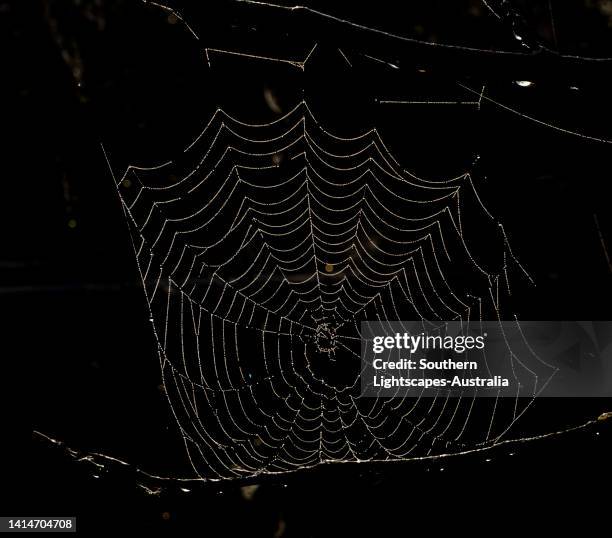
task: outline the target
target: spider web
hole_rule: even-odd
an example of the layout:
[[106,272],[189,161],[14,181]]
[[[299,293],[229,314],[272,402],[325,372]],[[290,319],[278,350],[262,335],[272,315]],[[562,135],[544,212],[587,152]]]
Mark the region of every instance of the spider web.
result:
[[[333,462],[393,461],[436,456],[497,443],[532,400],[461,397],[374,399],[359,398],[361,320],[465,320],[504,319],[501,308],[504,297],[511,297],[511,273],[529,278],[512,253],[503,227],[482,204],[470,173],[434,182],[407,172],[391,154],[376,128],[346,139],[325,128],[303,100],[290,113],[265,124],[246,124],[218,108],[202,132],[177,160],[153,168],[129,167],[116,184],[133,237],[134,248],[156,339],[165,391],[196,474],[205,479],[226,479],[287,472]],[[483,218],[481,233],[488,237],[486,264],[472,248],[461,219],[466,207]],[[511,354],[486,360],[508,360],[534,378],[529,395],[534,398],[539,387],[537,371]]]
[[[490,320],[517,320],[512,308],[514,285],[533,282],[511,249],[504,227],[480,199],[476,174],[471,169],[454,177],[422,178],[409,171],[410,162],[400,163],[376,127],[342,136],[329,118],[303,98],[284,116],[274,102],[267,104],[275,114],[271,121],[254,123],[232,116],[237,107],[218,108],[193,142],[173,160],[154,167],[129,166],[115,181],[130,232],[158,352],[164,390],[194,472],[200,479],[213,481],[281,474],[326,464],[396,461],[436,458],[482,450],[504,443],[542,438],[571,430],[508,440],[508,435],[554,371],[528,349],[525,355],[509,348],[504,356],[484,356],[487,367],[506,360],[525,391],[512,398],[449,397],[441,393],[436,398],[359,398],[361,321],[418,320],[456,320],[472,324]],[[208,69],[224,60],[273,64],[303,72],[319,51],[319,43],[309,41],[302,54],[277,55],[274,49],[205,47],[194,28],[176,11],[157,2],[143,2],[168,14],[170,24],[180,22],[197,42]],[[305,7],[245,0],[242,6],[290,15],[307,14],[376,36],[437,48],[506,56],[527,56],[541,48],[514,32],[522,50],[489,50],[408,38]],[[468,92],[463,98],[375,99],[382,109],[400,105],[465,105],[476,114],[488,103],[556,131],[601,143],[610,140],[558,126],[492,100],[482,84],[454,81],[450,84]],[[397,72],[402,62],[360,52],[348,55],[343,45],[336,51],[351,69],[360,58]],[[506,17],[495,1],[485,4],[497,18]]]

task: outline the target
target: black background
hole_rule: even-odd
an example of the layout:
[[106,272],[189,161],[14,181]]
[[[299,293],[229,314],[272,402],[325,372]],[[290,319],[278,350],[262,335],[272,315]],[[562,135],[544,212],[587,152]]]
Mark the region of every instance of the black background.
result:
[[[274,117],[265,93],[285,112],[304,96],[325,125],[349,134],[377,125],[397,158],[408,168],[429,178],[472,171],[483,199],[504,224],[515,251],[538,285],[523,289],[515,309],[523,319],[608,319],[612,276],[596,226],[596,218],[604,239],[612,237],[610,214],[610,146],[536,124],[484,101],[480,113],[461,105],[385,108],[374,99],[473,99],[455,83],[461,81],[526,114],[571,130],[610,140],[610,62],[565,58],[542,47],[580,56],[611,56],[609,20],[598,2],[554,2],[554,35],[546,2],[515,3],[521,19],[511,13],[499,20],[480,2],[416,2],[408,8],[393,2],[342,2],[309,4],[342,17],[422,40],[520,52],[525,55],[506,55],[405,43],[324,20],[317,15],[221,2],[200,2],[177,7],[201,37],[199,44],[168,12],[134,1],[74,1],[1,3],[5,142],[2,172],[2,330],[3,430],[2,515],[77,515],[79,529],[93,533],[121,524],[134,528],[216,536],[232,534],[301,536],[358,535],[370,526],[374,535],[397,535],[426,525],[455,532],[472,532],[494,518],[498,527],[598,522],[607,495],[611,430],[606,421],[544,440],[505,446],[470,456],[378,466],[341,465],[263,481],[251,501],[245,499],[238,484],[189,485],[189,494],[168,483],[159,494],[148,494],[134,468],[100,471],[79,457],[90,452],[103,452],[160,475],[187,476],[183,449],[161,389],[159,369],[127,229],[100,144],[104,143],[115,174],[130,164],[155,164],[171,158],[194,138],[218,105],[249,122]],[[525,434],[562,430],[591,420],[611,408],[608,400],[539,401],[521,426]],[[316,41],[319,45],[303,72],[291,66],[211,54],[208,68],[203,46],[302,60]],[[77,457],[32,433],[36,429],[79,451]],[[363,53],[397,64],[400,71],[364,57]],[[532,80],[534,86],[522,89],[515,80]],[[339,46],[353,62],[350,68],[337,50]]]

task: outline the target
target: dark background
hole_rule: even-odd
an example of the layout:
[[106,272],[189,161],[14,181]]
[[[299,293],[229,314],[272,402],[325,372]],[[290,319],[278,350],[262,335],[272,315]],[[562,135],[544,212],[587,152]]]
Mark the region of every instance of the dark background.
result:
[[[100,144],[104,144],[116,174],[130,163],[149,165],[170,159],[197,135],[218,105],[248,122],[274,117],[270,103],[286,112],[304,96],[325,125],[347,135],[377,125],[393,152],[406,167],[427,177],[442,177],[471,170],[484,201],[505,226],[516,253],[538,285],[522,290],[515,309],[523,319],[609,319],[612,273],[603,245],[612,237],[609,208],[611,146],[538,125],[484,101],[480,113],[462,105],[385,108],[376,99],[473,100],[456,82],[479,89],[486,83],[488,96],[537,119],[591,136],[612,139],[610,61],[586,59],[612,56],[611,3],[603,1],[488,2],[501,13],[499,20],[479,1],[420,1],[401,8],[398,2],[320,2],[307,4],[339,16],[420,40],[523,53],[510,55],[407,43],[328,21],[314,15],[217,1],[175,5],[201,37],[198,44],[174,15],[137,1],[59,1],[1,2],[3,79],[2,238],[1,253],[3,422],[2,514],[20,516],[77,515],[79,530],[95,533],[120,523],[136,530],[180,532],[205,535],[319,536],[360,534],[371,527],[371,535],[404,535],[421,526],[470,533],[495,517],[497,528],[562,525],[573,520],[596,525],[603,515],[610,475],[611,428],[606,420],[545,440],[504,446],[471,456],[387,465],[334,466],[261,482],[252,499],[246,499],[242,483],[185,486],[144,480],[135,468],[166,476],[189,476],[182,446],[160,386],[159,369],[128,233]],[[524,435],[559,431],[593,420],[611,408],[609,400],[539,400],[521,426]],[[212,55],[209,68],[201,50],[208,47],[301,60],[317,41],[319,45],[303,71],[288,65]],[[96,451],[130,462],[132,467],[113,466],[103,472],[80,458]],[[59,447],[32,433],[35,429],[63,442]],[[399,71],[365,57],[364,53],[398,65]],[[337,51],[339,46],[351,60],[350,68]],[[532,80],[529,88],[518,87],[516,80]]]

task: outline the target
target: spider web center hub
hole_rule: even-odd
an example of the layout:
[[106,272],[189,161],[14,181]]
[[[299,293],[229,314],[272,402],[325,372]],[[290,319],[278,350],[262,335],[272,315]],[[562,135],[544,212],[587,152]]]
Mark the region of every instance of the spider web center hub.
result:
[[336,350],[338,345],[337,338],[337,328],[333,325],[327,322],[318,323],[317,329],[316,327],[315,343],[319,352],[326,353],[334,353]]

